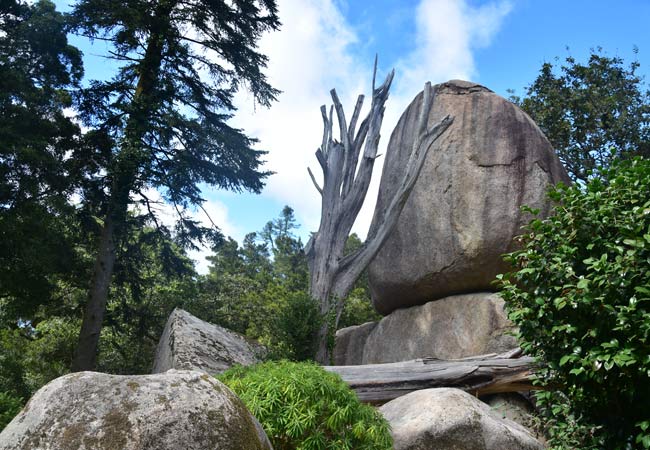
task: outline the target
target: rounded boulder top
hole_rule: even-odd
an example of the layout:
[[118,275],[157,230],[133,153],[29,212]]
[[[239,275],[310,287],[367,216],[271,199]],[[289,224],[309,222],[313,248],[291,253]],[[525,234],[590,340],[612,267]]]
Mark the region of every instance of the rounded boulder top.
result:
[[[452,80],[434,87],[434,99],[428,115],[428,125],[432,126],[448,114],[454,118],[452,125],[430,147],[422,169],[395,228],[369,267],[370,289],[375,310],[386,315],[396,309],[417,305],[455,294],[494,290],[495,276],[509,269],[500,256],[515,249],[513,238],[521,233],[521,229],[532,217],[520,210],[523,205],[539,209],[542,216],[550,214],[552,206],[546,195],[548,187],[561,181],[567,184],[571,181],[549,142],[531,118],[515,105],[479,84],[460,80]],[[402,180],[414,140],[423,97],[421,91],[403,113],[390,139],[380,185],[376,211],[383,210]]]
[[57,378],[37,391],[25,407],[0,434],[0,450],[116,450],[143,450],[147,449],[168,450],[186,449],[191,450],[264,450],[272,448],[264,431],[239,398],[222,383],[203,372],[170,370],[161,374],[125,376],[90,372],[74,373]]

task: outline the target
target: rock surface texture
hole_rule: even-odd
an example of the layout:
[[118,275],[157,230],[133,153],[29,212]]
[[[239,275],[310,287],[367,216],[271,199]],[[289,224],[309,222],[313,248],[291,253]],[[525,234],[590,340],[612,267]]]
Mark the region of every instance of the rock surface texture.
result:
[[502,417],[513,421],[521,425],[525,428],[542,443],[546,443],[542,431],[536,422],[535,418],[536,412],[534,407],[530,401],[523,395],[519,393],[511,392],[490,395],[480,399],[490,407],[492,411]]
[[82,372],[63,376],[49,383],[37,392],[22,411],[0,434],[0,450],[146,450],[215,450],[270,449],[271,445],[259,424],[246,408],[241,400],[224,385],[212,377],[202,372],[172,370],[164,374],[137,376],[120,376],[89,372]]
[[[460,293],[495,290],[492,282],[497,274],[508,270],[500,255],[513,250],[512,240],[531,217],[519,211],[522,205],[540,209],[542,215],[548,215],[551,206],[545,195],[547,187],[560,181],[570,183],[567,175],[550,144],[536,125],[521,109],[482,86],[464,81],[455,80],[435,86],[436,96],[429,114],[429,124],[434,124],[448,114],[454,117],[454,122],[430,150],[418,179],[402,212],[397,225],[369,268],[370,287],[375,309],[385,315],[397,309],[425,303],[432,300]],[[423,96],[421,92],[404,112],[390,138],[377,203],[377,211],[387,207],[386,202],[401,182],[412,144]]]
[[496,293],[476,293],[452,296],[418,306],[396,310],[377,323],[373,322],[337,331],[334,355],[334,365],[353,365],[397,362],[428,357],[443,359],[455,359],[489,353],[502,353],[517,347],[516,338],[510,334],[512,327],[504,311],[504,301]]
[[157,348],[152,373],[161,373],[170,369],[189,370],[201,370],[213,375],[221,373],[236,364],[249,365],[259,362],[258,356],[264,352],[263,347],[247,340],[238,334],[216,325],[211,324],[201,320],[187,312],[180,309],[175,309],[168,319]]
[[391,426],[395,450],[543,450],[543,445],[538,441],[523,427],[494,413],[488,406],[469,394],[457,389],[440,388],[417,391],[398,398],[382,406],[380,410]]

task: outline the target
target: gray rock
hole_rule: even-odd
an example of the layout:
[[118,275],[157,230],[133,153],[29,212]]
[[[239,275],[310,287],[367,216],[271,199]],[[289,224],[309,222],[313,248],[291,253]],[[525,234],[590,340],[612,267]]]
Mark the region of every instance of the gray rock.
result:
[[536,418],[536,413],[533,405],[524,395],[514,392],[509,393],[505,393],[489,395],[481,398],[481,401],[489,405],[493,412],[497,414],[501,417],[515,422],[521,425],[525,428],[542,443],[545,443],[545,438],[541,429],[539,421]]
[[362,364],[363,358],[363,353],[366,341],[369,335],[372,331],[377,326],[378,322],[368,322],[361,325],[348,327],[336,331],[335,344],[333,355],[333,361],[334,365],[355,365]]
[[337,331],[334,364],[339,365],[353,365],[398,362],[419,358],[430,357],[442,359],[454,359],[489,353],[502,353],[517,347],[516,338],[512,336],[513,326],[508,320],[504,310],[504,300],[496,293],[475,293],[452,296],[421,305],[394,311],[373,326],[369,323],[359,326],[344,329]]
[[[551,206],[545,195],[547,187],[560,181],[569,183],[568,177],[550,144],[533,121],[518,107],[477,84],[455,80],[436,86],[437,94],[429,115],[429,124],[434,124],[447,114],[454,116],[454,122],[430,150],[418,179],[395,228],[368,269],[372,299],[376,310],[385,315],[396,309],[412,306],[454,294],[494,290],[492,283],[496,275],[509,269],[500,256],[514,249],[513,238],[521,233],[519,228],[530,220],[530,215],[521,212],[520,207],[526,205],[540,209],[542,217],[550,212]],[[401,182],[415,133],[415,128],[423,97],[421,92],[404,112],[391,136],[381,180],[376,211],[382,211]]]
[[214,450],[271,449],[268,439],[242,401],[223,384],[203,372],[171,370],[163,374],[135,376],[120,376],[89,372],[81,372],[60,377],[40,389],[11,423],[0,433],[0,450],[154,450]]
[[393,400],[380,407],[380,411],[391,425],[395,450],[537,450],[545,448],[526,429],[514,422],[500,417],[485,404],[469,394],[457,389],[441,388],[416,391]]
[[175,309],[168,319],[157,348],[152,373],[161,373],[170,369],[189,370],[201,370],[213,375],[218,374],[237,364],[242,365],[250,365],[259,362],[259,357],[264,351],[262,346],[250,341],[238,334],[216,325],[211,324],[201,320],[181,309]]

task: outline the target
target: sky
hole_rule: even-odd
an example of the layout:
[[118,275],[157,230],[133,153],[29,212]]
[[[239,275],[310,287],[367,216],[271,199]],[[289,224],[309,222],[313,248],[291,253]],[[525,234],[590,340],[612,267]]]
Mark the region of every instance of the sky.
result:
[[[230,123],[259,140],[257,148],[267,151],[265,168],[274,172],[260,195],[203,188],[205,209],[224,234],[241,242],[245,234],[261,230],[266,222],[278,216],[284,205],[293,207],[300,226],[297,233],[306,242],[310,232],[317,230],[320,217],[320,199],[308,176],[307,166],[319,175],[319,167],[314,154],[322,138],[321,104],[330,104],[329,91],[335,87],[349,117],[358,94],[370,95],[374,56],[379,55],[378,79],[383,79],[392,67],[396,72],[383,123],[380,153],[384,151],[388,139],[401,114],[427,81],[437,84],[454,78],[474,81],[507,98],[509,88],[520,94],[534,80],[542,64],[571,56],[584,63],[593,47],[601,47],[608,56],[619,56],[627,62],[638,60],[641,74],[650,74],[650,0],[411,0],[278,0],[281,30],[265,35],[260,42],[260,50],[270,58],[266,73],[272,85],[283,92],[269,110],[256,106],[248,92],[238,92],[235,103],[238,109]],[[92,45],[83,39],[72,39],[84,51],[87,80],[109,77],[111,64],[100,57],[107,50],[100,41]],[[363,238],[367,231],[374,207],[383,161],[379,159],[364,206],[353,229]],[[210,250],[191,253],[201,273],[207,270],[206,256]],[[57,0],[59,8],[67,11],[70,0]],[[195,215],[207,225],[209,221],[200,210]]]

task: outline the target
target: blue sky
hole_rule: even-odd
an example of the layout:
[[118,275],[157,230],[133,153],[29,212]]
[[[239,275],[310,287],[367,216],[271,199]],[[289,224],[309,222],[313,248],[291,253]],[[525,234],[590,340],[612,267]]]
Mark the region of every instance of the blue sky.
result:
[[[283,91],[277,103],[269,110],[257,109],[246,92],[237,95],[238,112],[232,122],[260,140],[258,147],[267,150],[267,169],[275,171],[261,196],[205,190],[206,208],[225,233],[240,241],[247,232],[260,230],[265,222],[275,217],[286,203],[293,207],[301,224],[300,234],[304,239],[317,228],[320,212],[319,197],[308,178],[306,166],[319,169],[313,154],[321,138],[320,104],[328,103],[329,88],[336,87],[346,110],[350,110],[358,93],[369,94],[372,62],[375,54],[379,55],[380,78],[393,66],[397,72],[385,117],[382,138],[384,146],[402,111],[427,81],[440,82],[453,78],[468,79],[482,84],[504,97],[511,88],[521,94],[526,86],[533,81],[542,63],[571,55],[583,62],[593,47],[601,46],[607,54],[620,56],[628,62],[635,58],[641,63],[640,73],[650,75],[650,1],[646,0],[509,0],[278,0],[283,29],[262,38],[261,49],[271,58],[267,73],[273,85]],[[102,42],[91,46],[83,40],[75,39],[86,55],[87,78],[103,78],[111,73],[111,64],[97,56],[105,52]],[[379,167],[365,205],[354,230],[364,236],[372,214],[380,172]],[[200,269],[204,270],[203,253],[195,253]],[[68,2],[58,0],[59,7],[65,10]],[[640,50],[636,56],[632,53],[635,46]]]

